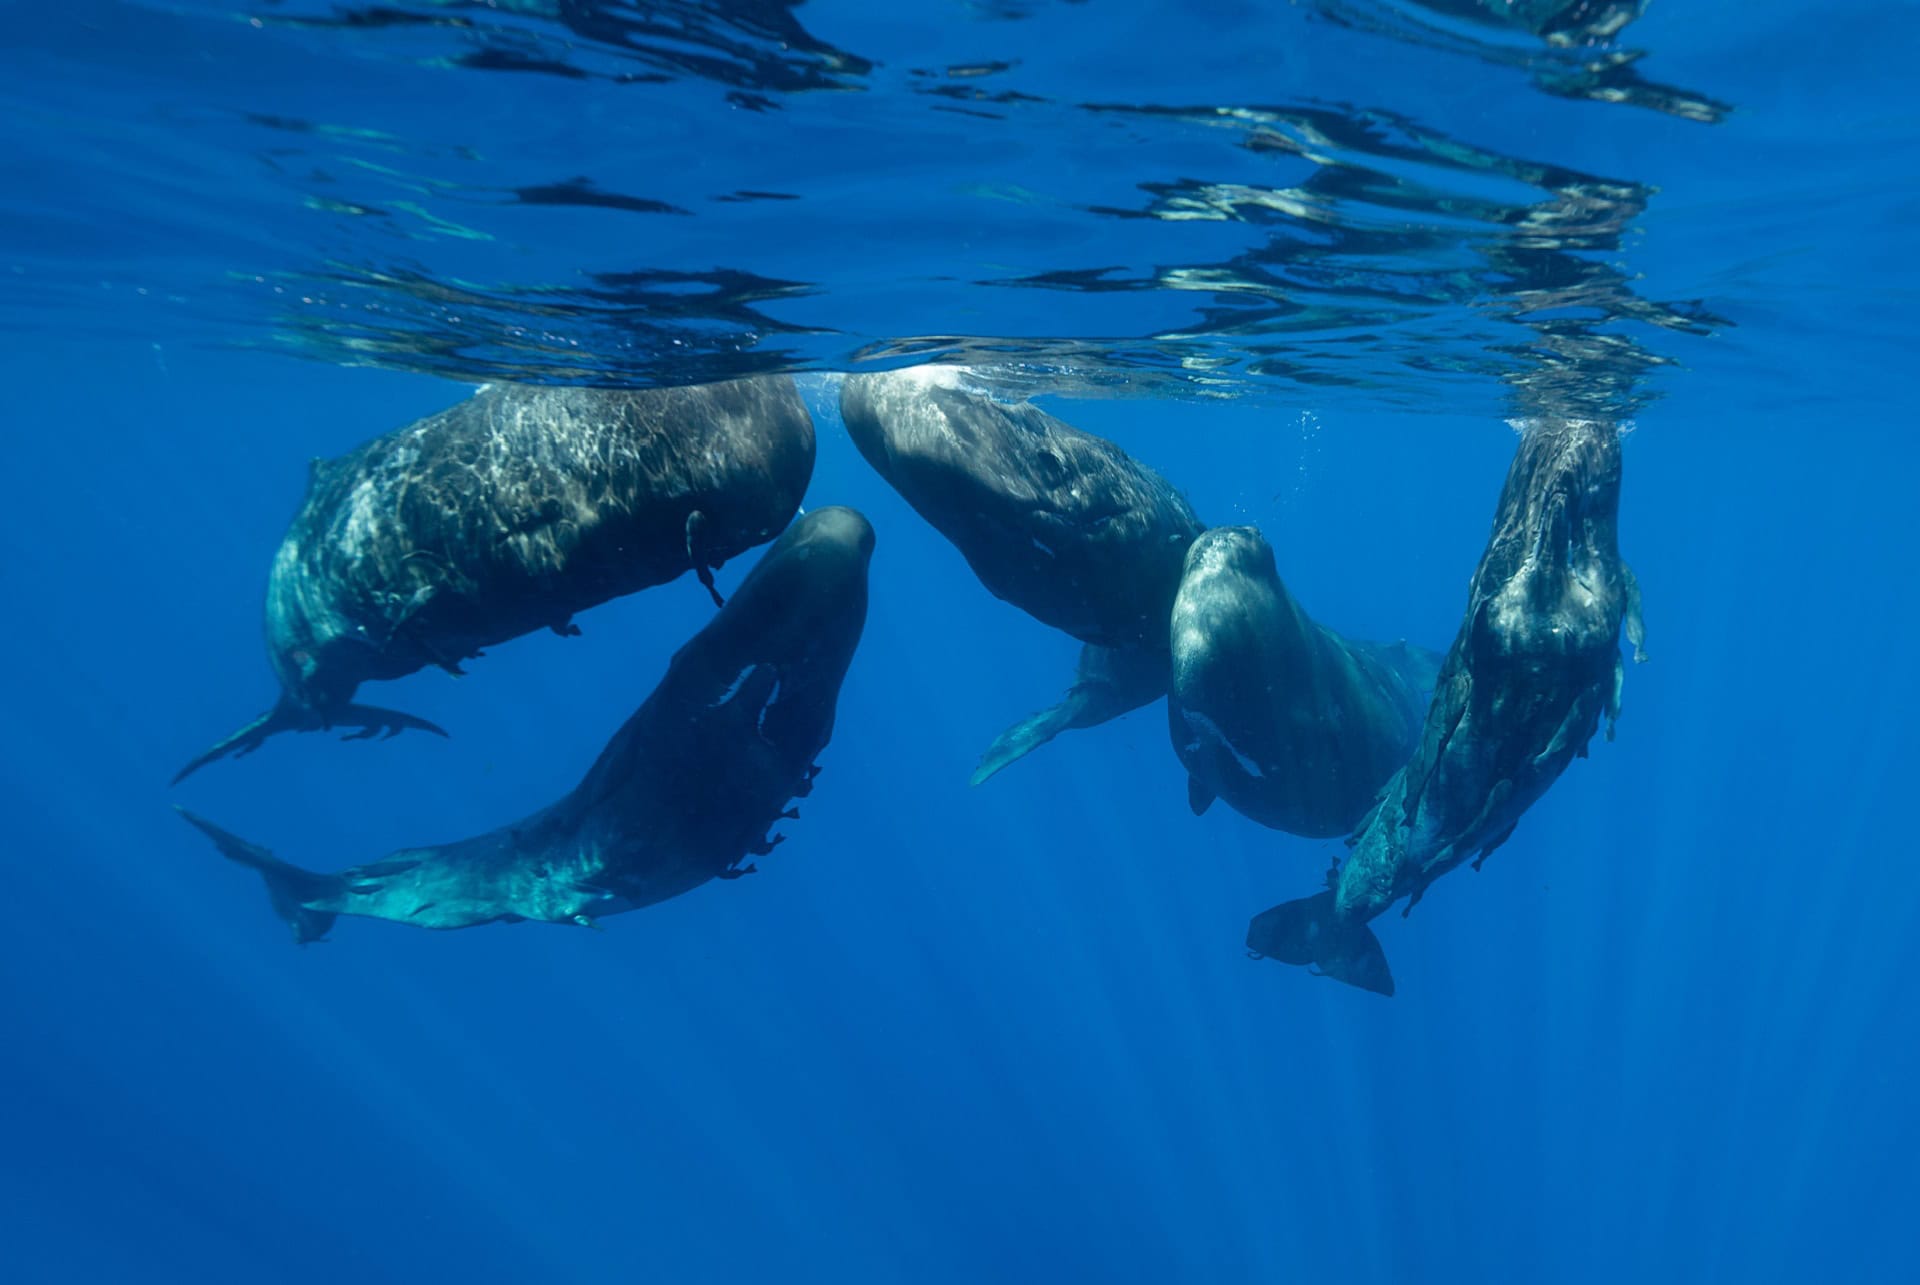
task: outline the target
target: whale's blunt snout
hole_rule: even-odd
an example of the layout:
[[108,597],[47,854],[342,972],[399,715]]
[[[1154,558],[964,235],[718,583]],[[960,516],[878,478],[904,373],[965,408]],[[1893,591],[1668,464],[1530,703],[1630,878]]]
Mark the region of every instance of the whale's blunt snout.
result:
[[783,539],[775,574],[811,586],[812,593],[837,596],[849,592],[864,594],[876,536],[870,523],[859,511],[843,506],[828,506],[810,512],[798,520]]
[[832,552],[856,559],[863,565],[870,559],[875,546],[875,533],[869,521],[859,511],[843,506],[830,506],[810,512],[799,520],[800,538],[808,548]]

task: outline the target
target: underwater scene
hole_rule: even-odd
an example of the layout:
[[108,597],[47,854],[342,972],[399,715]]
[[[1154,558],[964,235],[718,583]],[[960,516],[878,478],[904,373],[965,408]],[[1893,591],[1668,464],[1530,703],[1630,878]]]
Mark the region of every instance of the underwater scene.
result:
[[0,366],[6,377],[0,808],[0,1282],[706,1282],[1711,1283],[1912,1281],[1920,1169],[1920,866],[1901,837],[1920,773],[1913,351],[1920,280],[1904,241],[1920,212],[1920,5],[1649,0],[87,0],[9,7],[0,61]]

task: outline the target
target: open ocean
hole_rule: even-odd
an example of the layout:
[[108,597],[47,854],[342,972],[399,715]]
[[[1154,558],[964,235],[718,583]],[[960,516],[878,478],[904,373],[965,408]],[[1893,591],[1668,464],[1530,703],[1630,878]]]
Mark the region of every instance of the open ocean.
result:
[[[1920,1185],[1920,865],[1915,853],[1920,444],[1914,434],[1920,196],[1920,5],[1771,0],[1295,0],[896,0],[80,0],[0,6],[0,433],[0,1281],[27,1282],[1296,1282],[1310,1284],[1912,1282]],[[334,457],[497,381],[645,387],[795,372],[820,443],[805,506],[854,505],[876,528],[869,613],[816,789],[758,871],[583,930],[528,923],[444,934],[345,918],[325,944],[293,947],[259,885],[172,814],[176,802],[318,871],[492,829],[567,792],[714,608],[690,576],[583,613],[577,639],[537,633],[491,649],[458,681],[431,669],[362,693],[449,729],[362,744],[291,735],[169,788],[175,769],[271,698],[260,611],[270,563],[316,456]],[[1247,917],[1314,888],[1342,843],[1280,835],[1220,806],[1193,816],[1161,704],[1065,737],[977,788],[967,776],[997,732],[1065,690],[1078,644],[986,592],[957,551],[866,465],[840,424],[839,373],[957,362],[1166,474],[1208,524],[1257,524],[1312,615],[1349,635],[1449,646],[1517,438],[1513,421],[1574,416],[1628,427],[1619,539],[1643,589],[1650,662],[1628,666],[1618,736],[1572,766],[1478,874],[1463,867],[1376,924],[1399,987],[1390,1001],[1246,955]]]

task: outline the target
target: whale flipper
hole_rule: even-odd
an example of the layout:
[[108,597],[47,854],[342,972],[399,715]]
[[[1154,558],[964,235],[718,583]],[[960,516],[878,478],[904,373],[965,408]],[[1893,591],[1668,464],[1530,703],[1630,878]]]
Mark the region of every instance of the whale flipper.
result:
[[1163,653],[1087,645],[1083,646],[1073,684],[1059,703],[1019,721],[1001,733],[983,755],[969,782],[977,787],[1010,764],[1039,748],[1063,731],[1088,728],[1107,722],[1166,694],[1168,679],[1167,656]]
[[1322,975],[1390,998],[1394,993],[1394,983],[1384,953],[1370,927],[1363,921],[1341,921],[1335,916],[1334,893],[1330,890],[1308,898],[1283,903],[1257,915],[1250,922],[1245,945],[1255,954],[1295,965],[1317,965]]
[[1003,731],[983,754],[970,779],[970,785],[978,786],[1009,765],[1050,741],[1060,732],[1077,725],[1076,720],[1084,703],[1072,691],[1061,703],[1027,717]]
[[1203,815],[1211,806],[1217,797],[1215,792],[1190,775],[1188,779],[1188,802],[1190,810],[1194,816]]
[[707,551],[709,522],[704,511],[696,509],[689,514],[685,524],[685,551],[698,581],[708,592],[717,610],[726,604],[718,589],[713,570],[720,563],[711,559]]
[[370,739],[383,731],[388,739],[406,729],[427,731],[446,738],[449,734],[434,722],[399,711],[361,704],[346,704],[322,714],[284,701],[221,740],[188,763],[170,781],[175,786],[206,765],[226,756],[243,757],[257,750],[270,736],[289,731],[329,730],[335,727],[355,728],[343,740]]
[[244,840],[176,804],[175,811],[210,838],[224,857],[254,870],[263,876],[274,911],[288,924],[298,945],[322,939],[338,917],[334,912],[315,909],[308,903],[336,900],[346,891],[341,876],[314,873],[277,859],[269,850]]

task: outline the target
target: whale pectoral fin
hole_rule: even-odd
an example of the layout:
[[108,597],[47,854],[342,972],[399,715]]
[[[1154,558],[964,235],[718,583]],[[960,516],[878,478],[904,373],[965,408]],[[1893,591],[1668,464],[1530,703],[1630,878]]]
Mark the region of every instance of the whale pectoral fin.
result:
[[271,736],[282,732],[313,730],[320,726],[318,719],[305,709],[284,700],[272,709],[221,740],[196,757],[176,773],[170,784],[177,785],[205,765],[227,756],[244,757],[258,749]]
[[1394,995],[1394,983],[1384,953],[1370,926],[1364,922],[1340,919],[1335,912],[1334,894],[1331,890],[1276,906],[1250,920],[1245,946],[1252,955],[1319,969],[1319,974],[1385,996]]
[[1198,816],[1202,815],[1210,808],[1217,796],[1214,792],[1190,775],[1187,788],[1188,805],[1193,815]]
[[1485,844],[1472,862],[1471,867],[1477,874],[1482,868],[1487,858],[1510,839],[1517,827],[1517,820],[1513,825],[1509,825],[1506,829]]
[[702,563],[695,567],[696,577],[701,585],[707,590],[716,608],[724,607],[725,600],[718,590],[715,578],[711,569]]
[[421,585],[411,594],[396,615],[391,634],[396,635],[411,624],[425,607],[440,593],[441,585],[437,582],[429,582]]
[[1002,732],[982,755],[970,778],[970,785],[979,786],[1006,767],[1052,740],[1061,731],[1072,726],[1075,712],[1079,706],[1071,693],[1065,701],[1021,720]]
[[307,871],[275,858],[268,849],[251,843],[176,805],[176,812],[210,838],[223,856],[262,875],[274,910],[288,924],[295,942],[302,945],[323,939],[337,917],[337,912],[316,908],[316,904],[337,899],[344,891],[340,877]]
[[555,634],[564,637],[579,637],[582,633],[580,627],[569,618],[552,623],[549,627]]
[[976,786],[1067,730],[1090,728],[1112,720],[1165,695],[1168,679],[1166,658],[1160,655],[1087,644],[1081,650],[1075,680],[1060,703],[1029,716],[1003,731],[981,758],[969,781]]
[[688,558],[697,578],[710,595],[716,608],[725,606],[724,600],[717,588],[712,568],[720,563],[709,560],[706,550],[706,537],[708,522],[705,513],[696,509],[687,518],[685,529],[685,545]]
[[1645,649],[1646,632],[1642,611],[1641,591],[1637,578],[1629,566],[1622,561],[1621,566],[1626,588],[1626,599],[1623,622],[1625,633],[1633,649],[1635,663],[1645,663],[1651,658]]
[[395,710],[359,704],[349,704],[328,712],[326,727],[346,726],[358,729],[343,736],[341,740],[371,739],[382,733],[388,740],[405,730],[420,730],[449,738],[449,733],[431,721]]
[[[439,595],[446,573],[444,565],[436,556],[416,550],[403,559],[404,563],[426,567],[429,578],[420,583],[398,606],[387,625],[385,639],[379,644],[383,648],[390,647],[405,634],[409,634],[415,622],[425,607]],[[389,605],[399,596],[396,592],[387,598]]]

